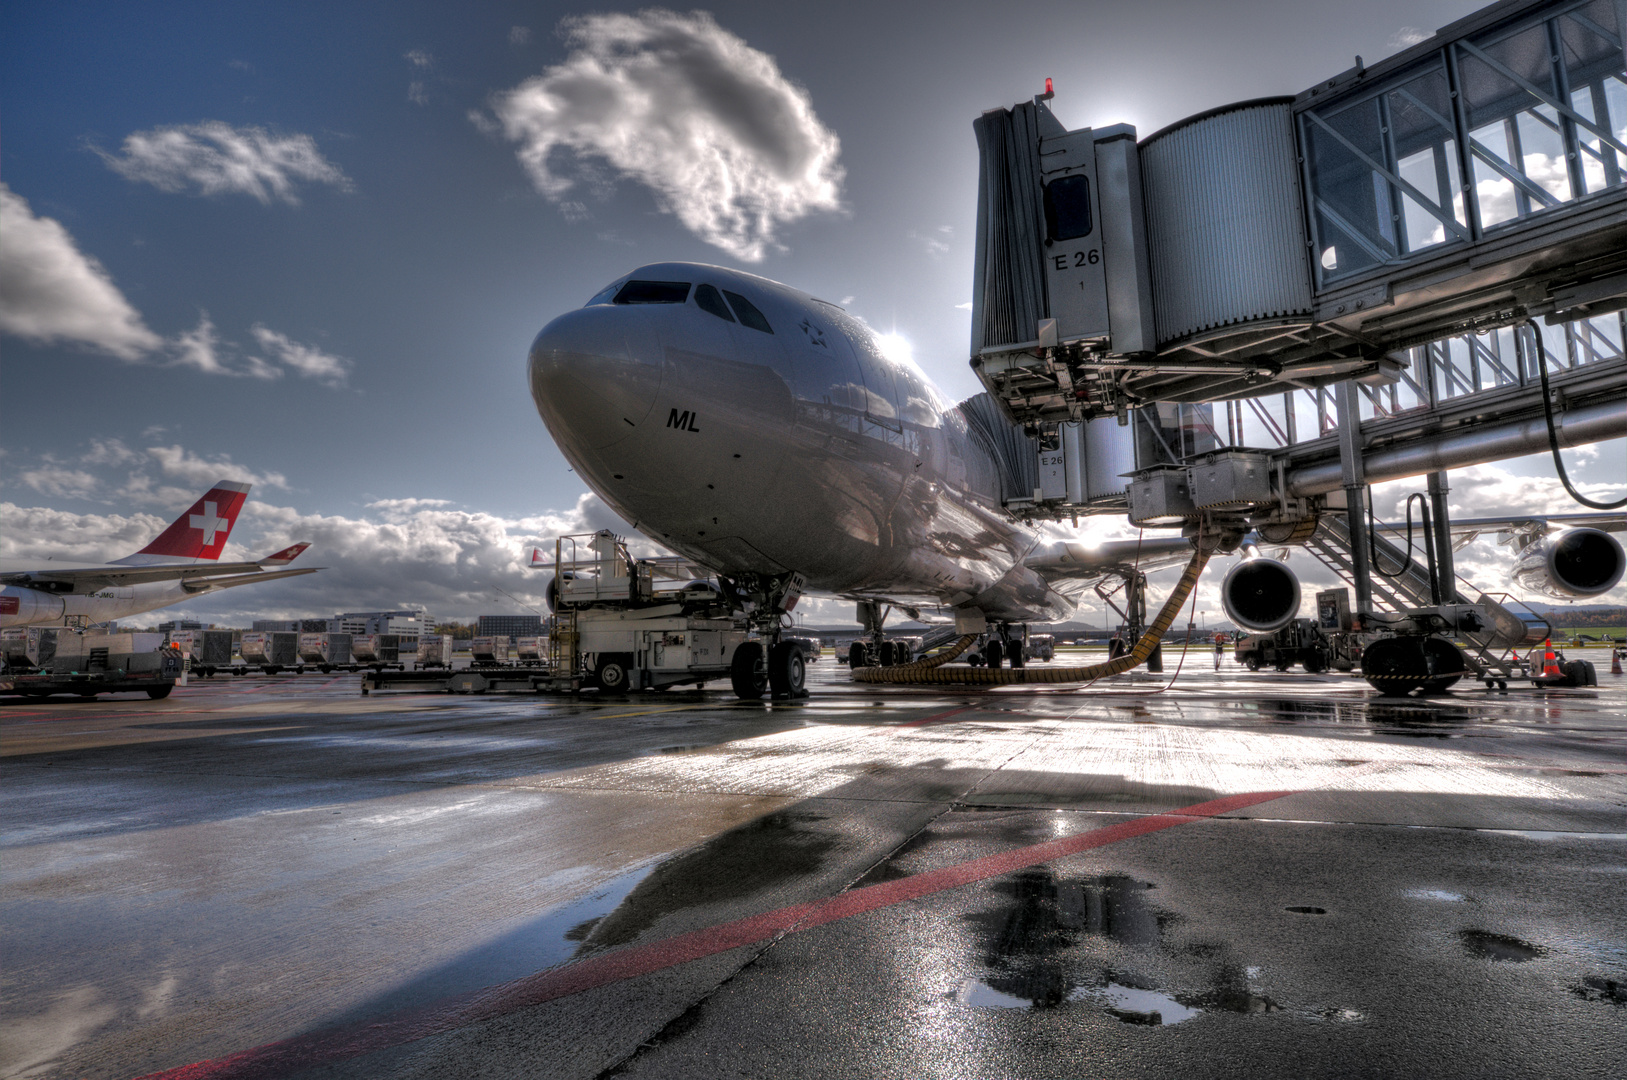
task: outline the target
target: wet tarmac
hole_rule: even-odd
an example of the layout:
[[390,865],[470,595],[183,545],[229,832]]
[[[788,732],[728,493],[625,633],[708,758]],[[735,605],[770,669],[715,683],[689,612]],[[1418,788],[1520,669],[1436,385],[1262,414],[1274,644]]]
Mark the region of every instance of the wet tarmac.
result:
[[1489,693],[1475,686],[1429,699],[1384,700],[1352,677],[1211,670],[1208,656],[1176,680],[1144,673],[1088,688],[956,690],[857,687],[828,659],[812,667],[813,696],[794,704],[740,703],[722,689],[579,698],[359,694],[354,675],[197,681],[162,700],[0,704],[0,927],[0,1077],[134,1077],[192,1066],[186,1076],[531,1077],[1623,1076],[1627,1064],[1627,679],[1602,675],[1598,689]]

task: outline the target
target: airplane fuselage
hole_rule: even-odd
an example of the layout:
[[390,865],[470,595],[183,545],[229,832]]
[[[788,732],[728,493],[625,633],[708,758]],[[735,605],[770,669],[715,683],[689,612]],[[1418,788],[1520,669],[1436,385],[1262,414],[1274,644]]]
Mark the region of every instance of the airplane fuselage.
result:
[[[539,412],[565,456],[589,487],[636,528],[688,558],[726,574],[800,572],[814,591],[975,609],[996,620],[1056,620],[1074,609],[1073,600],[1021,563],[1040,538],[1002,511],[994,455],[968,427],[968,421],[915,366],[884,357],[867,328],[840,308],[766,279],[718,267],[670,262],[641,268],[542,330],[529,353],[530,386]],[[618,288],[629,280],[687,284],[682,302],[613,303]],[[700,304],[703,285],[731,297],[721,314],[715,292]],[[739,311],[741,297],[756,311]]]
[[[65,626],[69,619],[82,619],[90,623],[113,621],[196,598],[205,590],[189,590],[179,581],[160,581],[99,588],[89,592],[59,592],[15,586],[0,588],[0,628],[23,626]],[[0,560],[0,573],[17,573],[50,569],[91,569],[95,564],[61,564]]]

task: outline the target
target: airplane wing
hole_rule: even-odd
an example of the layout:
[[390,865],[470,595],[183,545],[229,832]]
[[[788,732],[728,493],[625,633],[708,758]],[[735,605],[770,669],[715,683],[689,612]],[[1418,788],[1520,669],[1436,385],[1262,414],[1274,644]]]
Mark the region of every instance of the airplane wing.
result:
[[1024,559],[1024,565],[1049,580],[1092,580],[1107,576],[1150,571],[1187,563],[1192,557],[1193,546],[1189,538],[1163,538],[1108,541],[1092,546],[1076,541],[1062,540],[1040,545]]
[[184,583],[183,588],[190,593],[200,593],[242,585],[260,583],[268,581],[314,573],[324,568],[316,567],[278,570],[267,572],[251,573],[191,580]]
[[58,593],[91,593],[107,588],[159,581],[180,580],[189,583],[195,579],[247,574],[246,580],[270,580],[270,575],[262,572],[265,568],[285,566],[311,545],[300,543],[257,561],[232,563],[184,563],[133,565],[117,565],[36,569],[0,574],[0,583]]

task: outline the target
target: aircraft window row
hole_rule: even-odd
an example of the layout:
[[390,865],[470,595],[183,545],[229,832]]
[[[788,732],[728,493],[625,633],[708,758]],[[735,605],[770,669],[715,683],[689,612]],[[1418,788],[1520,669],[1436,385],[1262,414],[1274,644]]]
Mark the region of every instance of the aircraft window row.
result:
[[617,293],[613,302],[617,304],[682,304],[687,300],[691,284],[683,282],[649,281],[629,280]]
[[702,284],[695,290],[695,301],[698,307],[707,312],[732,323],[736,321],[716,288],[709,284]]

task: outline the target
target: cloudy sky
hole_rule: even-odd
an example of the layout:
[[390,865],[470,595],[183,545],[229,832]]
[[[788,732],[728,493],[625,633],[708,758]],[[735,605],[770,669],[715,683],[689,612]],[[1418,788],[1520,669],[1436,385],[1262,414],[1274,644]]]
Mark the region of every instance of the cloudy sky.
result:
[[[0,96],[7,132],[0,175],[0,541],[4,554],[115,558],[142,544],[211,481],[227,476],[256,484],[230,552],[237,556],[308,538],[324,575],[224,594],[185,609],[212,620],[423,603],[444,617],[515,608],[503,589],[535,604],[541,584],[518,564],[530,539],[614,522],[567,468],[532,409],[523,383],[523,354],[538,328],[636,264],[676,258],[743,267],[832,298],[911,345],[916,360],[955,398],[978,389],[966,366],[977,157],[970,123],[982,110],[1021,101],[1055,78],[1057,114],[1070,126],[1131,122],[1143,133],[1229,100],[1296,92],[1364,57],[1371,63],[1479,5],[1444,1],[1149,3],[717,4],[704,11],[545,4],[8,4],[0,12]],[[1479,472],[1460,488],[1460,512],[1492,512],[1513,496],[1561,509],[1540,457]],[[1576,463],[1585,479],[1620,478],[1617,444]]]

